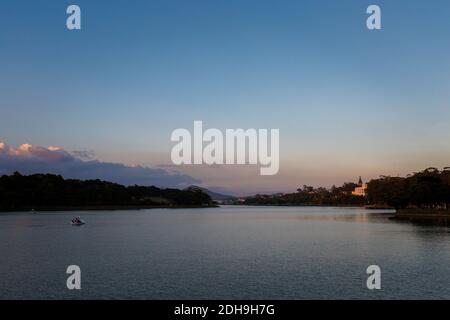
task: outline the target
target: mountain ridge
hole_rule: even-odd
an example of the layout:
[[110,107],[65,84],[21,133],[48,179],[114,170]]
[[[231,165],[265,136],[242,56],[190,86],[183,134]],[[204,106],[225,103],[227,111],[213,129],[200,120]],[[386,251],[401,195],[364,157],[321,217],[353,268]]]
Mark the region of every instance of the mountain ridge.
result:
[[192,185],[188,187],[183,190],[200,190],[202,191],[211,197],[211,199],[216,201],[233,200],[237,199],[237,197],[229,195],[223,194],[216,192],[210,190],[206,188],[197,186],[196,185]]

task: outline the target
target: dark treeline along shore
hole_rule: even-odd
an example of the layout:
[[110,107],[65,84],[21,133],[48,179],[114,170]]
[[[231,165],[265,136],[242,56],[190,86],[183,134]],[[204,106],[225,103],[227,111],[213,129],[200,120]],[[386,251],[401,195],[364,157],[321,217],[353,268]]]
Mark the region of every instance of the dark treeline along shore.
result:
[[[171,208],[215,206],[215,203],[207,193],[200,188],[174,189],[161,189],[153,186],[149,187],[141,186],[124,186],[119,184],[98,180],[85,180],[65,179],[61,176],[49,174],[39,174],[24,176],[17,172],[9,176],[5,175],[0,177],[0,211],[45,210],[111,209],[123,209],[165,207]],[[258,195],[245,198],[244,202],[238,201],[237,204],[252,205],[309,206],[365,206],[371,208],[391,208],[396,209],[398,219],[450,218],[450,167],[442,170],[431,168],[403,177],[382,176],[368,182],[365,196],[356,195],[352,193],[359,184],[353,183],[345,183],[339,187],[334,186],[329,189],[321,187],[317,188],[305,185],[294,193],[267,195]]]
[[346,183],[342,186],[329,189],[318,187],[304,186],[294,193],[271,195],[258,195],[246,198],[244,204],[251,205],[308,205],[331,206],[365,206],[373,208],[391,208],[396,209],[398,218],[404,218],[409,219],[427,217],[450,217],[450,166],[441,170],[434,168],[429,168],[423,171],[403,177],[382,176],[367,183],[366,196],[358,196],[351,193],[358,184],[352,183]]
[[141,186],[124,186],[119,184],[98,180],[85,180],[65,179],[61,176],[49,174],[37,174],[26,176],[17,172],[10,176],[4,175],[0,177],[0,211],[50,210],[107,209],[130,209],[163,207],[172,208],[213,206],[212,200],[206,193],[196,189],[183,190],[175,189],[161,189],[153,186],[149,187]]
[[292,193],[269,195],[258,195],[246,198],[244,204],[249,205],[293,205],[316,206],[364,206],[368,201],[363,197],[352,195],[352,191],[358,186],[356,183],[344,183],[344,186],[338,187],[334,186],[330,189],[322,187],[316,188],[305,185],[301,188],[297,189],[297,192]]
[[367,195],[367,201],[374,204],[381,203],[385,203],[396,209],[396,214],[395,218],[400,219],[418,221],[425,221],[430,219],[450,221],[450,167],[446,167],[442,170],[435,168],[429,168],[423,171],[409,175],[405,177],[397,177],[383,176],[378,179],[371,180],[368,184]]
[[378,179],[371,180],[368,184],[367,195],[368,202],[373,203],[385,203],[397,209],[413,208],[445,210],[449,209],[450,199],[450,167],[447,167],[442,170],[435,168],[429,168],[423,171],[409,175],[405,177],[400,177],[382,176]]

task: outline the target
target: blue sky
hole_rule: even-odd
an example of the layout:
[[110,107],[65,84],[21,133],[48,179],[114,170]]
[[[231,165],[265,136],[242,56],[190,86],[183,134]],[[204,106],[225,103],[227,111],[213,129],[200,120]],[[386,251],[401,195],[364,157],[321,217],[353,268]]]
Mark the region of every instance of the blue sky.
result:
[[[14,146],[26,143],[45,146],[56,145],[68,150],[94,150],[96,158],[102,161],[149,166],[170,164],[170,133],[177,128],[192,128],[193,120],[203,120],[205,126],[217,128],[279,128],[281,144],[280,174],[274,177],[257,177],[257,168],[219,168],[189,167],[176,169],[201,180],[207,185],[243,193],[254,191],[289,191],[302,184],[329,185],[355,179],[360,175],[368,179],[383,174],[403,174],[430,166],[450,165],[447,139],[450,135],[450,41],[450,3],[446,1],[255,1],[216,0],[184,1],[36,1],[6,0],[0,6],[0,140]],[[70,4],[78,4],[82,11],[82,31],[68,31],[65,27],[65,9]],[[369,31],[366,27],[366,9],[369,4],[378,4],[382,11],[382,31]],[[248,178],[244,184],[240,178],[243,174]]]

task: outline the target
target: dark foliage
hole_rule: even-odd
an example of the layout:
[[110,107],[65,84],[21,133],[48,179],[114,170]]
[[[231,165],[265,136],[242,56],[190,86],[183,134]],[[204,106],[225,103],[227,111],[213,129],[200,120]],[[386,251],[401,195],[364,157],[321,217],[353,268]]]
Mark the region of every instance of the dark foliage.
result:
[[331,206],[362,205],[366,204],[366,199],[363,197],[352,195],[351,193],[357,185],[353,183],[346,183],[340,187],[333,186],[330,190],[323,188],[316,188],[304,185],[303,188],[298,189],[296,193],[273,195],[257,195],[253,197],[246,198],[245,204],[250,205],[310,205]]
[[16,172],[11,176],[0,176],[0,210],[18,210],[32,208],[36,209],[58,207],[64,208],[77,207],[102,207],[126,206],[159,207],[204,206],[212,204],[211,198],[200,190],[161,189],[156,187],[132,186],[124,186],[119,184],[97,180],[83,180],[65,179],[59,175],[45,174],[37,174],[26,176]]
[[372,203],[384,203],[397,209],[402,209],[408,207],[412,207],[432,209],[448,209],[450,201],[450,168],[444,168],[442,171],[435,168],[429,168],[423,171],[404,177],[393,177],[385,176],[372,180],[368,184],[368,200]]

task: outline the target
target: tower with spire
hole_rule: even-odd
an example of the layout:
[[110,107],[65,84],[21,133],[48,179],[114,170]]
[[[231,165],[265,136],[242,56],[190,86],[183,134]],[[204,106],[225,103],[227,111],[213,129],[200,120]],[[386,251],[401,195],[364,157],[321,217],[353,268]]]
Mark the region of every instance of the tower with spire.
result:
[[358,184],[357,188],[356,186],[353,192],[352,190],[352,195],[359,196],[364,196],[366,195],[367,183],[363,183],[361,176],[359,176]]

